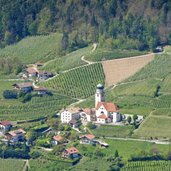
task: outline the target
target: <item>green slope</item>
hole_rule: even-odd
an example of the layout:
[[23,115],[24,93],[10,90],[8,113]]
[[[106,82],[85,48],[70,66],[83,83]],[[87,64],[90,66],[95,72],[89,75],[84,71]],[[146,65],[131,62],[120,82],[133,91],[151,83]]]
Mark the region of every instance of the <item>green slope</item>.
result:
[[85,98],[90,96],[94,94],[95,90],[95,86],[96,87],[98,83],[103,83],[103,85],[105,81],[105,77],[103,71],[102,64],[98,63],[96,64],[88,65],[74,69],[68,72],[66,72],[55,77],[48,81],[42,83],[40,84],[57,92],[57,93],[69,96],[69,97],[80,98]]
[[28,37],[24,39],[17,43],[18,44],[8,46],[2,49],[0,49],[0,58],[3,57],[16,57],[20,59],[23,63],[27,64],[34,63],[40,61],[44,62],[59,56],[60,43],[61,41],[62,35],[58,33],[54,33],[47,36],[38,36]]

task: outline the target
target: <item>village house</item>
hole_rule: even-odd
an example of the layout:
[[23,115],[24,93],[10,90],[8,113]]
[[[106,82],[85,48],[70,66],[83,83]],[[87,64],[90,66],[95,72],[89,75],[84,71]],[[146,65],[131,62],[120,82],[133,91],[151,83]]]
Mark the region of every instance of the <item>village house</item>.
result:
[[50,72],[46,71],[39,71],[38,74],[38,79],[41,80],[46,80],[54,76],[54,74]]
[[39,95],[43,95],[48,94],[48,89],[44,87],[35,87],[34,90],[34,92],[38,94]]
[[62,156],[65,158],[69,158],[72,159],[76,158],[80,158],[81,156],[77,148],[73,147],[67,149],[63,152]]
[[37,77],[38,71],[36,68],[32,67],[28,67],[26,70],[26,76],[30,78],[35,77]]
[[95,121],[95,110],[93,109],[86,108],[84,109],[80,112],[80,115],[82,122],[88,122]]
[[25,137],[26,132],[22,129],[18,129],[18,130],[8,132],[5,136],[5,138],[9,141],[13,143],[16,143],[20,141],[23,141]]
[[52,140],[52,144],[57,145],[62,143],[64,139],[65,138],[59,135],[54,135],[56,136],[53,136]]
[[92,144],[90,145],[96,144],[94,142],[95,136],[92,134],[85,134],[87,135],[82,135],[79,137],[80,141],[80,144]]
[[0,130],[4,132],[6,132],[10,131],[10,130],[12,126],[11,122],[6,120],[2,121],[0,123]]
[[14,89],[16,89],[22,91],[23,93],[27,93],[32,91],[33,90],[33,86],[31,82],[26,82],[22,83],[18,83],[13,85]]
[[68,123],[73,120],[74,122],[74,120],[78,120],[80,117],[79,113],[79,109],[77,108],[72,108],[68,109],[67,111],[67,109],[62,112],[61,115],[61,122],[64,123]]

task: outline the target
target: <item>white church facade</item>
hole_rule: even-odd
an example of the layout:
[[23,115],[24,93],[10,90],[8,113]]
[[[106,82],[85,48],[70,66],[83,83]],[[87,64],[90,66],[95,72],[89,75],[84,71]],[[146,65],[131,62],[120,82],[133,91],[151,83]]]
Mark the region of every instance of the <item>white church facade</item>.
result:
[[[70,110],[64,110],[61,114],[61,122],[64,123],[69,123],[74,118],[75,121],[77,119],[75,118],[79,118],[77,114],[79,114],[82,121],[83,122],[93,122],[101,124],[112,123],[120,122],[122,120],[122,116],[117,105],[111,102],[105,102],[105,94],[104,87],[102,84],[98,84],[96,89],[95,98],[95,108],[91,109],[87,108],[86,109],[78,110],[73,112]],[[75,117],[76,115],[77,117]]]

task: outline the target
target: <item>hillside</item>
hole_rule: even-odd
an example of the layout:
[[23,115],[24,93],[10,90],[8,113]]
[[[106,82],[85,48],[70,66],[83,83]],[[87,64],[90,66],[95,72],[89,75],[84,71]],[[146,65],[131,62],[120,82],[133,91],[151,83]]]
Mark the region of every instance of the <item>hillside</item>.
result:
[[[107,101],[112,101],[116,103],[120,106],[122,114],[123,113],[144,115],[146,118],[139,128],[134,132],[133,136],[137,137],[146,138],[151,138],[149,137],[158,138],[163,138],[170,137],[171,133],[171,129],[170,125],[171,119],[171,103],[170,99],[171,99],[170,83],[171,85],[170,78],[171,57],[170,56],[171,48],[167,47],[164,54],[156,55],[153,61],[151,62],[133,76],[126,80],[120,83],[115,87],[111,89],[106,90]],[[78,105],[81,107],[94,107],[94,97],[91,97],[86,101]]]
[[167,44],[171,42],[171,37],[170,33],[171,29],[171,4],[170,0],[116,0],[105,0],[101,1],[95,0],[89,1],[91,0],[76,1],[78,0],[66,1],[49,0],[47,1],[41,0],[37,1],[31,0],[24,1],[16,0],[8,1],[0,0],[0,34],[1,32],[0,41],[1,47],[15,42],[29,35],[34,35],[47,34],[58,31],[63,32],[63,40],[66,41],[63,45],[64,50],[68,47],[68,34],[72,41],[70,43],[70,48],[76,47],[84,44],[87,42],[100,42],[102,46],[107,46],[115,48],[132,49],[153,49],[158,44]]

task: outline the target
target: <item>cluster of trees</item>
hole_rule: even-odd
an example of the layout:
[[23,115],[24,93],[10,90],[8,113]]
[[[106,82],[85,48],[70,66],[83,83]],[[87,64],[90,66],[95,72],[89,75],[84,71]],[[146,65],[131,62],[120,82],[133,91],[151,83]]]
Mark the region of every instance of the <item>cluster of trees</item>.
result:
[[15,90],[4,90],[3,95],[4,98],[7,99],[18,99],[22,102],[24,103],[31,100],[32,96],[31,93],[23,93],[21,90],[19,93]]
[[[128,49],[133,48],[142,50],[147,48],[152,49],[158,44],[163,43],[171,43],[171,35],[169,31],[170,22],[169,17],[171,10],[171,4],[170,0],[151,0],[147,3],[145,0],[132,3],[128,0],[84,0],[80,1],[74,0],[66,1],[58,0],[50,0],[46,1],[42,0],[30,0],[24,1],[16,0],[8,1],[0,0],[0,45],[2,46],[13,43],[29,35],[46,34],[57,31],[63,31],[62,49],[65,49],[80,46],[85,46],[88,42],[92,42],[96,41],[101,43],[101,45],[105,46],[107,45],[113,48],[124,48]],[[72,37],[72,42],[68,45],[68,36]]]
[[2,73],[9,74],[13,74],[11,73],[16,74],[17,74],[21,72],[23,67],[23,65],[19,59],[17,58],[7,58],[3,57],[5,58],[0,58],[0,72]]

